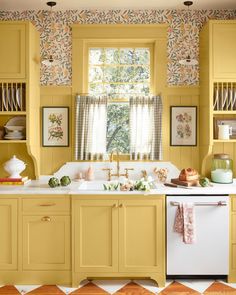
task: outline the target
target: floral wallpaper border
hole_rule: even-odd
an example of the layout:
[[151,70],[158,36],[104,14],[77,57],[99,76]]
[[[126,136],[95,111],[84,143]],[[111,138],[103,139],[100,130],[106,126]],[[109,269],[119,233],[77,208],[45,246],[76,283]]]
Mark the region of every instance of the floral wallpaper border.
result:
[[[198,85],[199,81],[199,70],[198,66],[185,67],[180,65],[178,61],[186,56],[186,52],[190,52],[190,56],[198,59],[199,51],[199,32],[204,23],[209,19],[236,19],[236,10],[191,10],[189,16],[187,10],[100,10],[82,10],[54,11],[52,18],[49,11],[43,10],[38,11],[0,11],[0,20],[30,20],[36,26],[40,33],[41,56],[45,56],[49,49],[53,48],[55,57],[60,60],[60,64],[49,68],[41,64],[41,85],[71,85],[72,76],[71,55],[71,30],[70,25],[74,23],[89,24],[150,24],[169,23],[168,38],[168,63],[167,84],[170,86],[193,85]],[[53,27],[51,32],[51,21],[53,18]]]

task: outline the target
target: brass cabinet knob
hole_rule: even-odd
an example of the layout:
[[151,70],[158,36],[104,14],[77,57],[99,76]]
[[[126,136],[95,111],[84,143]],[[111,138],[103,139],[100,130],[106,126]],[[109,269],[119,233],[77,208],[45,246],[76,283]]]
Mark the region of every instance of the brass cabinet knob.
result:
[[116,208],[119,206],[117,204],[112,204],[114,205],[111,207]]
[[50,220],[52,219],[48,216],[45,216],[41,218],[41,221],[48,222],[52,221]]
[[119,205],[119,208],[123,208],[124,207],[122,203]]

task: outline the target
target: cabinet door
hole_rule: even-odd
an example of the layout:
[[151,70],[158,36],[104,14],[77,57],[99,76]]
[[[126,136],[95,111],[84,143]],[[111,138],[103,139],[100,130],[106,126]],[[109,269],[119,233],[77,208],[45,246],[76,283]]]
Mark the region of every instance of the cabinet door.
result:
[[229,23],[227,24],[213,24],[213,46],[212,50],[213,56],[213,78],[236,78],[236,60],[235,56],[236,48],[236,23]]
[[75,257],[75,272],[113,272],[118,271],[118,202],[110,200],[75,200],[73,209],[74,221],[74,231],[75,237],[74,241]]
[[0,270],[17,270],[17,237],[18,236],[17,229],[17,200],[13,200],[0,199]]
[[23,270],[66,270],[70,269],[70,216],[23,216]]
[[165,215],[164,198],[161,197],[154,200],[124,200],[120,201],[119,206],[119,271],[124,272],[164,272],[165,249],[164,218]]
[[25,51],[26,47],[25,24],[19,24],[9,23],[5,24],[2,21],[0,24],[0,78],[25,78],[25,62],[26,64]]

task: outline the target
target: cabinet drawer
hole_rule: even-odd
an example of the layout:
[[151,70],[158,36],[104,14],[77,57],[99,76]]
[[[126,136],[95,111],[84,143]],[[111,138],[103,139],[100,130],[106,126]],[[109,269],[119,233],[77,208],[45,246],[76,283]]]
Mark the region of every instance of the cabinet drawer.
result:
[[24,199],[22,208],[24,213],[31,213],[29,214],[36,213],[57,212],[61,214],[62,213],[69,213],[70,211],[70,198],[68,197],[62,198],[58,198],[50,197],[46,198],[40,197],[42,198],[28,199]]
[[231,203],[232,207],[232,211],[236,211],[236,197],[233,197],[232,200],[232,205]]

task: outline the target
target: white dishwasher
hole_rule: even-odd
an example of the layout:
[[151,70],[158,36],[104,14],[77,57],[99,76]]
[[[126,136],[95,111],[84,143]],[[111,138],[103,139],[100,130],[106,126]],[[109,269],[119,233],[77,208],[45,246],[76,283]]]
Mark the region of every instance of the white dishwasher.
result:
[[[167,197],[166,203],[167,209],[167,275],[227,275],[229,268],[229,196],[183,196],[171,195]],[[195,218],[195,225],[196,241],[192,244],[185,244],[180,234],[173,231],[175,217],[177,206],[182,202],[189,202],[194,204]]]

